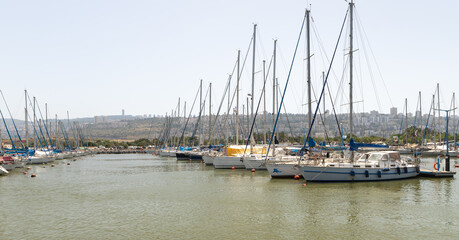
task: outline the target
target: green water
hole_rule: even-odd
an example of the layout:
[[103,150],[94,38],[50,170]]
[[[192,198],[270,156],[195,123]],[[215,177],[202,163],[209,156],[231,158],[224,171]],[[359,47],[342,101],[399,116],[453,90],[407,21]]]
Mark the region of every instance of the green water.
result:
[[67,165],[62,161],[55,161],[55,167],[32,166],[29,172],[37,174],[36,179],[24,174],[20,169],[0,178],[0,239],[295,239],[459,239],[459,179],[431,179],[421,178],[399,181],[360,183],[309,183],[303,187],[304,181],[285,179],[279,180],[271,179],[267,172],[259,171],[254,173],[244,170],[217,170],[200,163],[178,162],[174,159],[161,158],[148,155],[99,155],[85,157]]

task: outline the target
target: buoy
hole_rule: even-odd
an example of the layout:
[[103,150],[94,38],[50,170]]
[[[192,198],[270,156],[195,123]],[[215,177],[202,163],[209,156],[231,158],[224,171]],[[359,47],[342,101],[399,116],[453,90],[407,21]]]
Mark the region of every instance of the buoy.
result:
[[28,172],[23,172],[24,175],[28,174]]
[[52,164],[51,167],[54,167],[54,164]]
[[303,183],[302,186],[306,186],[306,183]]
[[232,170],[235,170],[235,167],[232,167]]
[[255,172],[255,169],[251,169],[251,172]]
[[433,166],[435,170],[439,170],[440,166],[439,162],[434,163],[434,166]]
[[31,177],[36,177],[36,175],[35,174],[31,174]]
[[72,160],[74,161],[78,160],[76,159],[76,158]]
[[28,167],[27,166],[27,170],[30,170],[32,168]]
[[70,162],[67,162],[67,165],[70,165]]
[[455,168],[459,168],[459,164],[457,164],[456,163]]
[[299,175],[295,175],[294,178],[296,180],[297,180],[301,177]]

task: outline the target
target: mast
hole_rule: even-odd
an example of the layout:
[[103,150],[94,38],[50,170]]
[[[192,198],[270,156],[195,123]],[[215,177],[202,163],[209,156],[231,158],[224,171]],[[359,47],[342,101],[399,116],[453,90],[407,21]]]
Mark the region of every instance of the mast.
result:
[[28,157],[29,153],[28,148],[29,147],[28,130],[28,114],[27,97],[27,90],[25,90],[25,126],[26,142],[26,154]]
[[420,115],[420,128],[422,132],[423,121],[422,123],[422,104],[421,91],[419,91],[419,103],[420,109],[419,107]]
[[311,127],[312,119],[312,108],[311,103],[312,99],[311,94],[311,82],[310,57],[311,57],[310,50],[310,11],[308,8],[306,11],[306,23],[307,47],[307,78],[308,98],[308,127]]
[[273,59],[273,105],[272,117],[273,129],[274,130],[276,111],[276,54],[277,40],[274,40],[274,44]]
[[236,143],[234,144],[238,145],[239,141],[239,91],[240,69],[240,50],[238,50],[237,65],[237,75],[236,94],[237,92],[236,101]]
[[407,108],[408,110],[407,103],[407,98],[405,98],[405,146],[408,142],[408,136],[407,132],[408,128],[408,112]]
[[[325,94],[326,94],[324,90],[323,105],[323,112],[324,124],[323,122],[324,126],[324,132],[325,134],[326,124],[325,126],[326,122],[326,108],[325,101],[326,99]],[[325,85],[325,73],[323,72],[322,71],[323,85]]]
[[439,137],[439,142],[441,142],[441,133],[440,129],[441,125],[440,110],[441,109],[440,106],[440,96],[439,87],[439,83],[437,83],[437,93],[438,93],[437,97],[438,113],[438,121]]
[[[34,115],[33,124],[33,128],[36,129],[36,101],[34,96],[33,98],[33,117]],[[36,135],[38,134],[34,134],[34,148],[36,151],[37,141],[37,137]]]
[[[256,30],[257,24],[254,24],[253,41],[253,50],[252,69],[252,83],[251,102],[251,114],[250,119],[253,120],[254,118],[254,93],[255,75],[255,57],[256,39]],[[249,129],[248,129],[249,131],[251,130]]]
[[211,145],[211,125],[212,127],[211,122],[212,124],[211,120],[212,116],[211,107],[211,102],[212,88],[212,84],[210,81],[209,86],[209,145]]
[[[200,83],[200,112],[202,108],[202,84],[203,80],[201,78]],[[203,126],[201,123],[201,127],[199,137],[199,146],[201,145],[202,141]],[[199,124],[198,122],[197,124]]]
[[59,133],[58,129],[59,131],[58,118],[56,113],[55,118],[55,127],[56,125],[54,134],[55,140],[56,148],[59,149],[59,143],[58,141]]
[[[264,135],[263,143],[266,144],[266,89],[267,88],[263,87],[263,92],[264,106],[264,110],[263,114],[264,120],[263,130],[264,132],[263,137]],[[266,62],[267,61],[263,60],[263,78],[264,84],[266,79],[265,70],[265,66]]]
[[[349,63],[350,71],[349,75],[350,79],[349,83],[350,97],[350,105],[349,103],[350,109],[349,115],[350,135],[349,140],[352,139],[353,135],[353,12],[354,4],[353,0],[349,1],[350,13],[350,33],[349,37],[350,41],[349,58]],[[352,150],[350,158],[351,162],[355,161],[354,160],[354,153]]]

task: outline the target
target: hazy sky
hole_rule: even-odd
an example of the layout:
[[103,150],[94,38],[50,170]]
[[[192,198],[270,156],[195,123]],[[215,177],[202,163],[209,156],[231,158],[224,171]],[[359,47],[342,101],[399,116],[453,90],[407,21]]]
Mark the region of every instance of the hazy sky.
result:
[[[24,89],[37,98],[40,104],[48,103],[50,113],[63,117],[68,109],[72,118],[120,114],[123,108],[127,114],[164,114],[174,108],[179,97],[191,104],[199,84],[199,79],[203,79],[206,87],[209,82],[213,82],[213,112],[217,109],[228,75],[232,71],[238,49],[245,55],[251,36],[254,23],[258,23],[256,71],[261,71],[261,59],[271,60],[273,39],[278,39],[278,75],[280,84],[283,89],[306,6],[311,3],[315,33],[311,33],[313,49],[313,79],[315,91],[320,91],[321,73],[325,68],[319,46],[323,46],[330,59],[348,4],[342,0],[279,1],[265,0],[202,1],[108,0],[42,0],[38,1],[6,0],[0,4],[0,86],[15,117],[23,119]],[[361,60],[375,56],[383,81],[374,64],[372,68],[374,80],[362,76],[358,81],[363,87],[356,86],[356,101],[365,101],[356,105],[357,110],[376,110],[387,112],[392,105],[401,109],[407,96],[410,113],[416,108],[418,90],[423,92],[423,108],[427,109],[436,84],[440,83],[442,105],[450,105],[452,92],[457,91],[459,71],[458,1],[388,0],[384,1],[356,1],[357,15],[371,46],[356,43]],[[286,101],[288,112],[302,112],[301,106],[305,103],[304,64],[305,52],[303,38],[294,67]],[[337,64],[334,68],[336,78],[329,83],[335,96],[342,75],[345,46],[341,43],[337,53]],[[241,78],[241,102],[245,103],[250,87],[251,57]],[[346,112],[347,86],[345,82],[345,95],[336,99],[341,112]],[[258,102],[262,81],[261,74],[257,73],[256,98]],[[271,86],[267,94],[269,111],[272,95]],[[355,70],[359,75],[368,67],[359,67]],[[314,35],[320,34],[321,43]]]

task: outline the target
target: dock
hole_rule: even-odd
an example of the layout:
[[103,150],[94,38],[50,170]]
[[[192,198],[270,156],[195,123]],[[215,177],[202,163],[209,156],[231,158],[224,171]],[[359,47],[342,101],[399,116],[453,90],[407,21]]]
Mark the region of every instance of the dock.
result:
[[423,177],[440,178],[453,178],[456,173],[457,172],[449,171],[440,171],[425,169],[421,169],[420,172],[419,176]]

